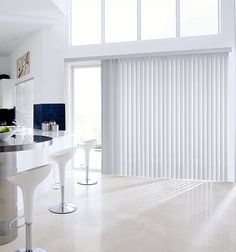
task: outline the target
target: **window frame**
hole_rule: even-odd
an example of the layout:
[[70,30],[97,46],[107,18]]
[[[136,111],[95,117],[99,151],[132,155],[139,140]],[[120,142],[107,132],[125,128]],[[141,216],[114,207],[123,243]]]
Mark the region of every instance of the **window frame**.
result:
[[[221,35],[222,31],[222,23],[221,19],[222,13],[221,7],[222,3],[222,0],[217,0],[218,6],[218,32],[215,34],[209,34],[193,36],[181,36],[180,31],[181,27],[180,26],[180,0],[176,0],[176,36],[172,38],[164,38],[146,39],[148,40],[141,39],[141,32],[142,34],[141,27],[142,18],[141,13],[141,1],[143,0],[136,0],[137,2],[137,10],[136,8],[137,14],[137,23],[136,40],[135,40],[131,42],[144,41],[172,39],[179,39],[199,37],[208,37],[217,36]],[[107,0],[100,0],[101,2],[101,41],[100,43],[88,44],[83,44],[73,45],[72,42],[72,1],[74,0],[70,0],[69,3],[69,46],[71,47],[97,45],[104,45],[117,44],[130,42],[131,41],[113,42],[106,42],[105,39],[106,35],[105,37],[106,32],[105,25],[106,20],[105,19],[105,1]]]

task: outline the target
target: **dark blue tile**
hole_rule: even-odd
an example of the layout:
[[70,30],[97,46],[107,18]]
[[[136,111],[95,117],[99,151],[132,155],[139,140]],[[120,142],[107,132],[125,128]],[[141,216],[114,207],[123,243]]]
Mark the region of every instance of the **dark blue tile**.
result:
[[60,131],[61,130],[65,130],[66,129],[65,122],[65,104],[35,104],[34,107],[34,128],[39,129],[41,129],[41,126],[42,122],[47,121],[48,123],[51,119],[52,120],[56,121],[59,126]]
[[13,125],[12,121],[16,120],[15,119],[15,107],[11,109],[0,109],[0,125],[4,125],[2,124],[9,125]]

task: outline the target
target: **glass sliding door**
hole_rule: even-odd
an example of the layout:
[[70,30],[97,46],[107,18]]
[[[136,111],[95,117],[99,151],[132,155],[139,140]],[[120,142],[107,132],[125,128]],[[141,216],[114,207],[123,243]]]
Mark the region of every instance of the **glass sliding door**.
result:
[[[72,85],[73,109],[72,108],[73,113],[72,120],[74,132],[76,136],[76,141],[78,144],[86,140],[96,138],[96,144],[90,156],[90,169],[101,169],[101,69],[99,65],[96,66],[89,66],[73,67]],[[83,166],[84,162],[84,154],[82,150],[79,150],[75,159],[74,166],[75,168],[79,168]]]

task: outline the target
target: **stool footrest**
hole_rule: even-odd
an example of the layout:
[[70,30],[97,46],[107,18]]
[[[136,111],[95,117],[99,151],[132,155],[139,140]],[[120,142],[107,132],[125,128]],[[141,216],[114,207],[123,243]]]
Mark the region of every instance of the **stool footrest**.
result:
[[51,187],[53,190],[57,190],[61,189],[61,187],[60,182],[56,182],[52,184]]
[[12,220],[8,225],[9,229],[14,230],[16,230],[20,228],[25,226],[26,224],[25,223],[21,225],[17,226],[14,226],[14,223],[20,219],[25,217],[24,216],[24,215],[17,217]]

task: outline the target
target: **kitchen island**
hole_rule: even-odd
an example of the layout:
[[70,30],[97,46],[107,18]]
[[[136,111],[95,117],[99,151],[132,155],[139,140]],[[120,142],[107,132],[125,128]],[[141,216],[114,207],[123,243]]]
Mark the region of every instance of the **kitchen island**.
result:
[[[16,217],[18,213],[17,208],[17,187],[7,181],[6,177],[15,174],[19,171],[17,163],[17,153],[23,152],[26,157],[29,150],[40,149],[50,146],[53,142],[53,138],[48,136],[29,134],[25,134],[21,133],[13,136],[7,141],[0,142],[0,245],[7,243],[13,240],[17,237],[17,230],[9,230],[8,223],[9,225],[10,221]],[[21,165],[24,166],[24,164]]]

